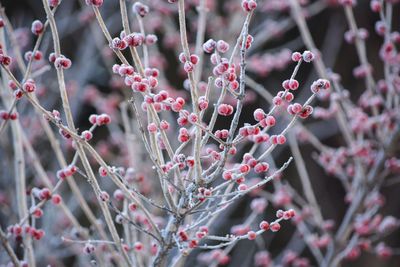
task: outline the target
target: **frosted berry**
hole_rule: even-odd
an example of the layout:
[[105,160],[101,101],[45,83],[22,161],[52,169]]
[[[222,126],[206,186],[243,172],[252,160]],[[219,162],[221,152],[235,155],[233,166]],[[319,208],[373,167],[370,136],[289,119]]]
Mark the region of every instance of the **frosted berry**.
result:
[[44,26],[42,22],[38,20],[34,20],[36,21],[33,21],[31,28],[32,33],[36,35],[40,35],[43,31],[44,30]]

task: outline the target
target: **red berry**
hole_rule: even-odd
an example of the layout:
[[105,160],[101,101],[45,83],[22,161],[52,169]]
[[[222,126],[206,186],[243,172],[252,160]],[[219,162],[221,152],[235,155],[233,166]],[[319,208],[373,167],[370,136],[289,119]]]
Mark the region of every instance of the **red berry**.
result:
[[62,200],[61,196],[58,194],[54,194],[52,197],[52,203],[56,205],[60,204]]
[[265,231],[269,230],[270,226],[270,225],[267,221],[263,221],[260,223],[260,227],[259,225],[260,229],[261,229]]
[[36,35],[40,35],[43,31],[44,30],[44,26],[42,22],[38,20],[34,20],[36,21],[33,21],[31,28],[32,33]]
[[270,228],[272,232],[276,232],[280,230],[281,227],[279,223],[278,222],[274,222],[270,224]]
[[102,6],[103,2],[103,0],[86,0],[86,4],[88,5],[92,5],[93,6],[98,7]]
[[257,235],[254,231],[249,231],[247,234],[249,240],[253,240],[256,239]]

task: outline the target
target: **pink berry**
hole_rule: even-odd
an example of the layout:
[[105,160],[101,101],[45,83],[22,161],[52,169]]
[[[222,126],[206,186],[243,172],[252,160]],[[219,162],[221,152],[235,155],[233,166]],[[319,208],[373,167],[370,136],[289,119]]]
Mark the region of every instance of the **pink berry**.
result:
[[233,107],[231,105],[227,104],[222,104],[218,106],[218,114],[222,115],[223,116],[228,116],[232,114],[233,112]]
[[256,239],[257,235],[254,231],[249,231],[247,234],[249,240],[253,240]]
[[190,62],[194,65],[196,65],[199,61],[199,57],[196,55],[192,54],[191,56],[190,54]]
[[23,96],[23,91],[19,89],[18,89],[14,91],[14,97],[18,100],[22,98]]
[[105,191],[101,191],[99,197],[102,201],[108,201],[110,197],[109,198],[109,194]]
[[216,42],[212,39],[210,39],[204,43],[203,46],[203,50],[207,53],[212,53],[213,51],[216,47]]
[[276,232],[280,230],[281,227],[279,223],[278,222],[274,222],[270,224],[270,228],[272,232]]
[[156,35],[152,34],[148,34],[145,38],[145,44],[148,45],[152,45],[156,43],[158,39]]
[[286,90],[290,90],[289,80],[286,80],[282,82],[282,87]]
[[250,12],[254,10],[257,6],[257,2],[253,0],[243,0],[242,3],[242,7],[246,12]]
[[142,243],[140,242],[135,242],[134,244],[134,248],[136,251],[140,251],[143,250],[144,247]]
[[262,221],[259,226],[260,228],[261,229],[265,231],[269,230],[270,226],[270,224],[266,221]]
[[61,0],[48,0],[48,2],[49,6],[53,8],[59,5],[60,1]]
[[256,109],[254,112],[254,118],[256,121],[260,121],[264,119],[265,119],[266,116],[265,112],[261,109]]
[[91,5],[97,7],[98,7],[102,6],[103,2],[103,0],[85,0],[87,5]]
[[186,128],[180,128],[179,132],[178,139],[181,143],[187,142],[190,138],[189,134]]
[[163,130],[168,130],[170,126],[168,122],[164,120],[163,119],[160,123],[160,128]]
[[297,62],[301,60],[302,58],[302,57],[301,53],[297,52],[294,52],[291,57],[291,59],[295,62]]
[[86,130],[81,133],[81,137],[85,139],[87,141],[91,140],[93,136],[92,132],[91,132],[87,130]]
[[35,82],[32,80],[30,79],[28,80],[24,83],[22,87],[23,87],[23,90],[29,93],[31,93],[35,91],[36,87]]
[[102,114],[98,115],[96,119],[96,121],[97,125],[101,126],[102,125],[106,125],[110,123],[111,121],[110,115],[102,113],[104,114]]
[[141,17],[143,17],[148,14],[149,10],[149,7],[146,5],[140,2],[135,2],[132,7],[132,11],[137,14]]
[[54,194],[52,197],[52,203],[56,205],[59,205],[61,203],[62,199],[60,195],[58,194]]
[[62,56],[61,56],[57,58],[56,59],[54,63],[55,67],[58,69],[68,69],[70,68],[72,64],[71,60]]
[[110,45],[112,49],[119,50],[123,50],[127,48],[128,46],[128,42],[123,39],[121,41],[121,39],[117,37],[112,40]]
[[304,51],[302,56],[304,61],[308,63],[314,60],[315,59],[315,55],[310,51]]
[[277,96],[276,95],[273,99],[273,104],[277,106],[280,106],[281,105],[283,101],[281,97]]
[[226,53],[229,49],[229,44],[226,42],[222,40],[219,40],[216,45],[216,47],[218,51],[218,52],[222,53]]
[[269,167],[269,164],[264,162],[260,163],[257,163],[254,168],[254,170],[256,173],[260,173],[268,171]]
[[280,210],[276,211],[276,217],[278,218],[282,218],[284,214],[284,211],[283,210]]
[[232,172],[230,171],[224,171],[222,175],[222,178],[225,180],[231,180],[233,176]]
[[277,138],[277,144],[281,145],[285,143],[286,141],[286,137],[283,135],[278,135]]
[[313,93],[317,93],[322,89],[326,90],[330,88],[330,82],[328,80],[322,79],[318,79],[316,82],[315,80],[311,86],[311,90]]
[[194,70],[194,66],[193,63],[192,63],[188,61],[187,60],[184,64],[184,68],[185,72],[186,72],[188,73],[193,71]]
[[13,112],[15,113],[11,113],[9,116],[9,119],[12,120],[16,120],[17,119],[19,115],[18,114],[20,113],[16,112]]
[[83,249],[84,253],[88,254],[92,254],[95,250],[95,246],[94,245],[90,243],[86,243]]
[[53,52],[49,54],[49,61],[52,63],[54,63],[56,59],[56,56],[54,52]]
[[243,191],[247,190],[247,185],[246,185],[242,183],[243,184],[240,184],[238,188],[240,190],[238,191]]
[[100,176],[105,177],[106,177],[108,173],[107,169],[102,166],[99,168],[99,172]]
[[339,3],[344,6],[355,6],[357,2],[357,0],[339,0]]
[[32,33],[36,35],[40,35],[43,31],[44,30],[44,26],[42,22],[38,20],[34,20],[36,21],[33,21],[31,28]]
[[293,79],[292,79],[290,80],[289,81],[289,88],[292,90],[297,90],[299,86],[299,82],[297,80]]
[[97,123],[97,117],[99,117],[95,114],[93,114],[89,116],[89,120],[92,125],[93,123],[93,125]]
[[147,127],[148,131],[151,133],[156,133],[157,131],[157,127],[155,123],[150,123]]
[[201,97],[200,97],[198,101],[198,105],[200,110],[204,110],[208,108],[208,102],[204,96],[203,96]]
[[125,196],[124,195],[122,191],[123,190],[117,189],[116,189],[113,194],[114,199],[116,199],[118,201],[123,201]]
[[250,170],[250,166],[246,164],[241,164],[239,168],[240,172],[243,174],[247,174]]

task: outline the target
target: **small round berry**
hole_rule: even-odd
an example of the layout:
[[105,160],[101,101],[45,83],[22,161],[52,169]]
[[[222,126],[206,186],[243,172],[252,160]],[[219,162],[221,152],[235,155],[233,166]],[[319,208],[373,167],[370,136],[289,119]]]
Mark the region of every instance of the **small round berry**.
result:
[[277,138],[277,144],[281,145],[285,143],[286,141],[286,137],[283,135],[278,135]]
[[97,7],[101,7],[103,4],[103,0],[85,0],[86,4],[86,5],[90,5],[99,8]]
[[157,131],[157,127],[155,123],[150,123],[147,127],[148,131],[151,133],[156,133]]
[[274,222],[270,224],[270,228],[272,232],[276,232],[280,230],[281,226],[278,222]]
[[222,177],[224,180],[228,180],[227,181],[232,179],[233,175],[231,171],[224,171],[222,175]]
[[16,112],[13,112],[15,113],[11,113],[9,116],[9,119],[12,120],[16,120],[17,119],[19,115],[18,114],[20,113]]
[[135,203],[131,203],[128,205],[128,209],[132,212],[136,211],[137,209],[137,205]]
[[339,0],[339,4],[343,5],[344,6],[355,6],[357,2],[357,0]]
[[194,67],[193,63],[192,63],[188,61],[187,60],[184,64],[184,68],[185,72],[186,72],[188,73],[193,72],[194,68]]
[[160,123],[160,128],[163,130],[168,130],[170,126],[168,122],[164,120],[163,119]]
[[43,31],[44,30],[44,26],[42,22],[38,20],[34,20],[36,21],[33,21],[31,28],[32,33],[36,35],[40,35]]
[[18,100],[22,98],[23,96],[23,91],[19,89],[18,89],[14,91],[14,97]]
[[381,0],[371,0],[370,5],[372,11],[377,13],[381,11],[382,9],[382,5],[380,1]]
[[97,123],[97,119],[98,115],[94,114],[93,114],[89,116],[89,122],[94,125],[95,124]]
[[54,63],[55,67],[58,69],[68,69],[70,68],[72,64],[71,60],[62,56],[61,56],[57,58],[56,59]]
[[189,56],[191,57],[189,58],[191,63],[194,65],[198,64],[199,60],[199,57],[196,55],[193,54]]
[[105,191],[101,191],[99,197],[103,202],[104,200],[104,202],[109,200],[110,198],[109,194]]
[[218,114],[224,116],[228,116],[232,114],[233,112],[233,107],[231,105],[227,104],[222,104],[218,106]]
[[212,53],[213,51],[216,47],[216,42],[212,39],[210,39],[204,43],[203,46],[203,50],[207,53]]
[[117,50],[124,50],[128,47],[128,43],[127,41],[123,39],[121,41],[121,39],[117,37],[112,40],[110,45],[112,49]]
[[330,82],[328,80],[324,79],[318,79],[316,82],[315,80],[311,86],[311,90],[313,93],[317,93],[322,89],[326,90],[330,88]]
[[35,91],[36,90],[36,86],[34,81],[30,79],[28,80],[24,83],[22,87],[23,87],[23,90],[29,93],[31,93]]
[[87,130],[86,130],[81,133],[81,137],[85,139],[87,141],[91,140],[93,136],[92,132],[91,132]]
[[292,61],[297,62],[299,62],[302,58],[302,57],[301,53],[297,52],[294,52],[291,57]]
[[122,191],[123,190],[117,189],[116,189],[113,194],[114,199],[116,199],[118,201],[123,201],[125,197]]
[[158,37],[156,35],[152,34],[148,34],[147,36],[146,34],[145,40],[145,44],[148,45],[152,45],[156,43],[158,39]]
[[141,17],[143,17],[149,13],[149,7],[146,5],[140,2],[135,2],[132,7],[132,11],[136,14],[137,14]]
[[102,166],[99,168],[99,175],[103,177],[106,177],[108,173],[107,169]]
[[83,249],[84,253],[88,254],[92,254],[95,250],[95,246],[94,245],[90,243],[86,243]]
[[240,190],[238,191],[243,191],[247,190],[248,186],[247,188],[247,185],[246,185],[242,183],[243,184],[240,184],[238,188]]
[[304,61],[308,63],[314,60],[315,58],[314,52],[313,54],[311,51],[304,51],[302,56]]
[[298,81],[294,79],[290,79],[289,82],[289,88],[292,90],[297,90],[299,87],[299,83]]
[[263,110],[259,108],[260,109],[257,109],[255,110],[253,116],[254,114],[254,119],[259,122],[260,121],[264,119],[265,119],[266,115],[264,111]]
[[52,203],[56,205],[59,205],[61,203],[62,199],[60,195],[58,194],[54,194],[52,197]]
[[216,47],[218,51],[218,52],[222,53],[226,53],[229,49],[229,44],[226,42],[222,40],[219,40],[216,45]]
[[276,217],[278,218],[282,218],[284,214],[284,211],[282,210],[277,210],[276,213]]
[[256,239],[257,235],[254,231],[249,231],[247,234],[249,240],[253,240]]
[[51,8],[53,8],[59,5],[60,1],[61,0],[48,0],[48,3]]
[[250,12],[254,10],[257,6],[257,2],[253,0],[243,0],[242,3],[242,7],[246,12]]
[[270,226],[270,224],[266,221],[262,221],[259,226],[260,228],[261,229],[265,231],[269,230]]
[[0,64],[4,65],[5,66],[9,66],[11,63],[12,62],[12,58],[9,56],[3,55],[5,54],[0,54]]
[[49,54],[49,60],[52,64],[53,63],[56,61],[56,56],[54,52],[53,52]]
[[134,249],[137,251],[142,251],[144,247],[142,243],[140,242],[135,242],[134,245]]

